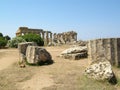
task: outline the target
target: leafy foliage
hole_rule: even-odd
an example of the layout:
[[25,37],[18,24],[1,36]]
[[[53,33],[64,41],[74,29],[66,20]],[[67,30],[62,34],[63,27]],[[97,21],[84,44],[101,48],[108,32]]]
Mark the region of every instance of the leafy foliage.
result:
[[11,38],[7,35],[3,37],[6,39],[4,40],[10,40]]
[[3,37],[3,35],[0,31],[0,37]]
[[13,38],[13,39],[8,41],[7,46],[17,48],[19,43],[23,42],[27,42],[21,37],[17,37]]
[[0,37],[0,48],[2,48],[6,46],[7,42],[7,40],[6,40],[2,37]]
[[21,37],[28,42],[36,42],[38,44],[36,45],[43,46],[44,45],[44,41],[43,40],[40,36],[40,35],[29,33],[31,34],[27,34],[23,36],[21,36]]
[[0,48],[4,48],[6,46],[7,42],[7,41],[3,35],[4,34],[0,33]]

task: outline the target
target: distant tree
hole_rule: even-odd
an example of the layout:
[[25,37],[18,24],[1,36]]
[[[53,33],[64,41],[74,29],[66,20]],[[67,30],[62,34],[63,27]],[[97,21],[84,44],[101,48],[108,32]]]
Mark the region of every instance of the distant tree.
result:
[[7,34],[5,37],[4,35],[5,40],[7,40],[7,41],[11,39]]
[[38,44],[36,45],[43,46],[44,44],[44,42],[40,35],[30,33],[28,34],[23,35],[25,36],[21,36],[22,38],[28,42],[36,42]]
[[27,42],[21,37],[14,37],[16,38],[12,38],[12,39],[8,41],[7,46],[13,48],[17,48],[19,43],[23,42]]
[[0,31],[0,37],[3,37],[3,35]]
[[7,42],[7,40],[6,40],[2,37],[0,37],[0,48],[4,48],[6,46]]

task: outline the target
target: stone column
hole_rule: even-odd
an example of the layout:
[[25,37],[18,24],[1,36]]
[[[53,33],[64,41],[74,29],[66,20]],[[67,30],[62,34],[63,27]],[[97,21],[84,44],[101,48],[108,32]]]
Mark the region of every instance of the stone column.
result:
[[90,61],[93,62],[99,60],[104,60],[102,59],[109,60],[111,64],[116,66],[120,66],[120,38],[105,38],[107,39],[102,39],[90,40],[88,44],[88,53]]
[[76,35],[75,33],[74,38],[77,42],[77,34]]
[[50,41],[52,44],[52,33],[50,31]]
[[43,30],[42,35],[43,41],[44,39],[44,32]]
[[47,46],[48,42],[48,31],[46,31],[46,43],[45,43]]

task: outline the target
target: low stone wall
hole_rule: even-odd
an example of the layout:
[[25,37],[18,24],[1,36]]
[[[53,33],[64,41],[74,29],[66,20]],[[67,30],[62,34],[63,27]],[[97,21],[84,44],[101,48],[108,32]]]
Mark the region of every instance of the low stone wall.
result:
[[104,58],[107,60],[109,60],[111,64],[116,66],[120,66],[120,38],[105,38],[101,39],[91,40],[88,42],[88,58],[89,58],[91,62],[96,62],[94,61],[100,60]]

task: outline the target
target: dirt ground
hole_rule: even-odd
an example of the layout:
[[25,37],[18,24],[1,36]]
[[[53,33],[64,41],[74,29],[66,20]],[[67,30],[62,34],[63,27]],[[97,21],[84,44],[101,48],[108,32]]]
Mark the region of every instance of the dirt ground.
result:
[[[95,87],[95,84],[94,86],[91,84],[96,83],[95,81],[91,82],[91,80],[88,80],[84,77],[83,76],[85,68],[87,67],[89,63],[88,59],[74,60],[70,60],[57,57],[59,56],[61,52],[67,48],[71,47],[69,46],[58,46],[54,47],[45,47],[50,53],[52,56],[53,61],[54,59],[54,63],[50,65],[38,66],[27,66],[24,68],[20,68],[17,63],[19,59],[18,49],[0,49],[0,79],[4,80],[2,81],[0,81],[0,90],[109,90],[117,90],[116,86],[106,85],[101,83],[97,83]],[[96,89],[96,87],[99,88],[101,89]]]
[[14,62],[18,61],[19,57],[18,59],[18,51],[15,49],[0,49],[0,70],[2,70],[13,64]]

